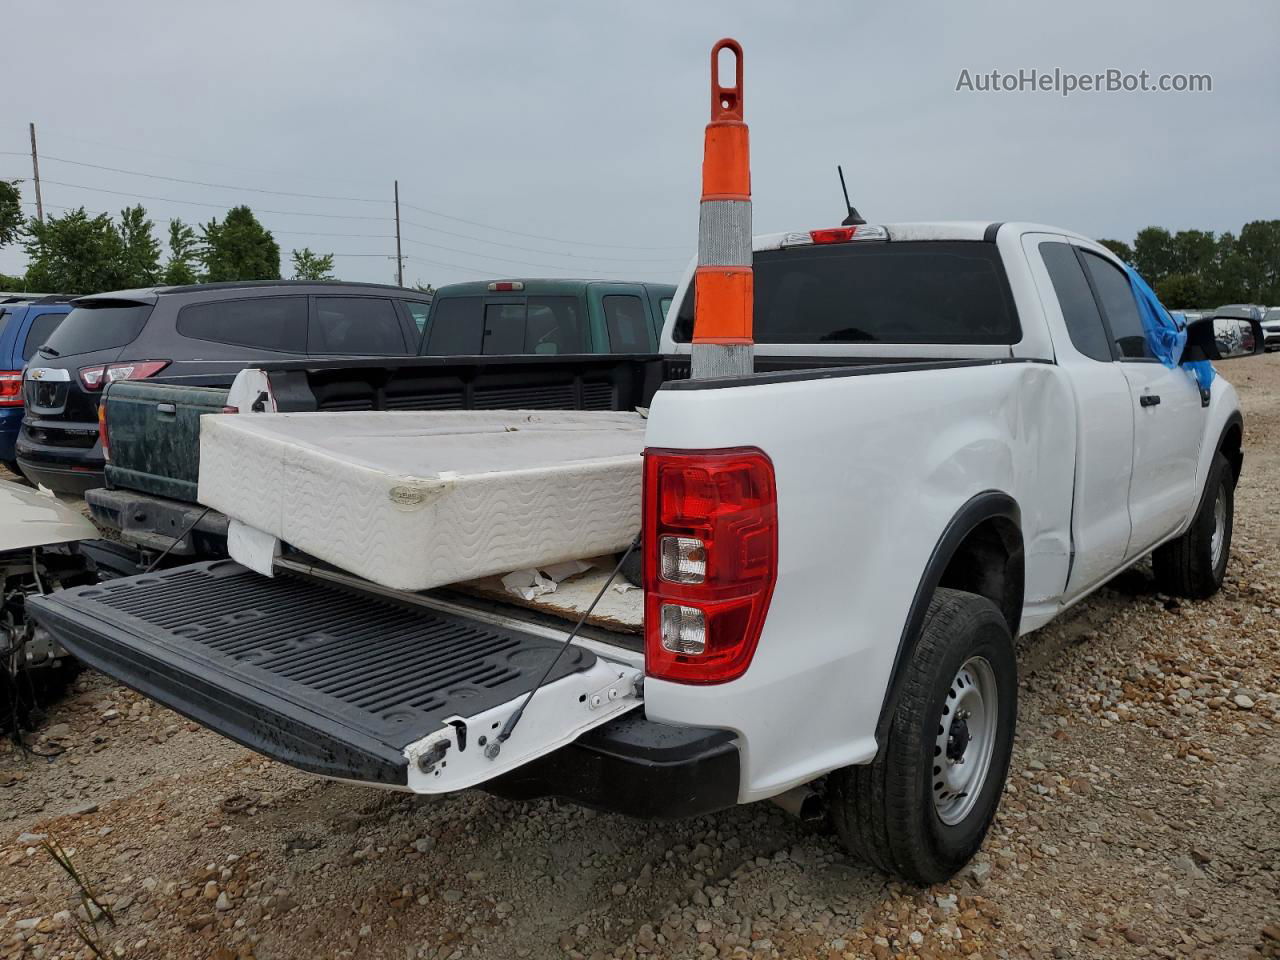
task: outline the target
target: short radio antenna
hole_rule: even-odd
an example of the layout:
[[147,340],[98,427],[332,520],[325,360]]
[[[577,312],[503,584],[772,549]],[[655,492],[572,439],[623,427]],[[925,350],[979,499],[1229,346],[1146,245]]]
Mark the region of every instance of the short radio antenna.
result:
[[847,215],[841,224],[847,226],[864,225],[866,221],[853,206],[850,201],[842,166],[838,164],[837,169],[847,210]]

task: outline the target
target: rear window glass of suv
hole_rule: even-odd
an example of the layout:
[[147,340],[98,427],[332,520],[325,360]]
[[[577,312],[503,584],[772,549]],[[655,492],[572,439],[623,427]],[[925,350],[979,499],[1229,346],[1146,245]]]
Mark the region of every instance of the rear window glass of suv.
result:
[[115,300],[102,300],[77,304],[66,316],[46,341],[49,351],[40,351],[54,357],[63,357],[122,347],[132,342],[141,332],[152,310],[152,305]]
[[321,296],[316,298],[316,314],[309,341],[309,352],[314,355],[404,355],[406,348],[399,315],[390,299],[367,297],[335,297]]
[[47,312],[36,315],[33,319],[27,333],[22,353],[23,362],[30,360],[40,346],[48,342],[52,334],[56,330],[67,315],[61,312],[54,313]]
[[[761,344],[867,343],[903,343],[1014,344],[1022,338],[1004,268],[995,244],[976,241],[866,241],[843,244],[807,246],[755,252],[753,259],[754,287],[754,340]],[[678,342],[689,342],[693,324],[693,285],[682,301],[673,334]]]
[[284,352],[304,353],[306,349],[307,311],[307,297],[262,297],[250,299],[214,301],[187,305],[180,310],[177,321],[177,333],[188,338]]

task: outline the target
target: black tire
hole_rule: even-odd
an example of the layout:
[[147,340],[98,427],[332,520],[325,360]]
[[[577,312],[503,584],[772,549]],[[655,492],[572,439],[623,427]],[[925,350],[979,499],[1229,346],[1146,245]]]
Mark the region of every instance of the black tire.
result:
[[[1017,714],[1017,676],[1013,642],[1006,620],[992,601],[970,593],[939,587],[930,603],[918,642],[907,666],[898,701],[878,754],[873,763],[840,769],[829,777],[828,801],[833,824],[845,848],[886,872],[915,883],[928,884],[946,880],[962,868],[981,845],[995,813],[1008,772]],[[958,822],[949,825],[941,818],[934,797],[940,719],[955,695],[953,684],[961,667],[977,656],[989,664],[996,693],[994,740],[986,776],[970,809]]]
[[[1220,452],[1214,455],[1199,506],[1188,530],[1181,536],[1157,548],[1152,555],[1153,569],[1160,591],[1185,598],[1202,599],[1212,596],[1221,588],[1230,553],[1233,521],[1235,477],[1229,461]],[[1213,543],[1219,496],[1225,510],[1225,525],[1216,563],[1214,559]]]

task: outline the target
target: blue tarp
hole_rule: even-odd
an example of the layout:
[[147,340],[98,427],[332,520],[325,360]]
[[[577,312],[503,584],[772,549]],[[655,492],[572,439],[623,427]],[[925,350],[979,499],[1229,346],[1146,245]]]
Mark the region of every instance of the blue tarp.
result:
[[[1187,340],[1186,323],[1181,314],[1172,314],[1161,304],[1157,295],[1134,269],[1124,264],[1137,302],[1147,339],[1154,355],[1169,369],[1179,365]],[[1208,360],[1182,364],[1193,373],[1201,390],[1208,391],[1215,376],[1214,368]]]

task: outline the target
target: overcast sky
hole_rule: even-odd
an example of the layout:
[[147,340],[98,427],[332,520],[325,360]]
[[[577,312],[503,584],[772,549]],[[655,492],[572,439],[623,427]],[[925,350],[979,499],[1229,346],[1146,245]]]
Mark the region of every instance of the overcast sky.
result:
[[[27,123],[37,123],[46,214],[78,206],[113,213],[132,201],[144,203],[162,237],[169,217],[202,223],[232,204],[249,203],[287,252],[296,246],[337,253],[337,273],[346,280],[393,280],[392,180],[400,180],[407,281],[439,283],[499,276],[575,275],[674,280],[695,246],[702,138],[708,112],[709,48],[722,35],[734,36],[745,46],[745,108],[752,135],[755,232],[830,226],[843,217],[834,166],[842,161],[857,205],[870,222],[947,219],[1036,220],[1127,241],[1145,224],[1236,231],[1247,220],[1280,217],[1280,3],[1240,2],[905,3],[478,0],[455,2],[224,0],[206,4],[22,0],[6,5],[0,125],[0,177],[23,177],[24,199],[33,199]],[[1020,69],[1211,74],[1212,93],[957,93],[960,75]],[[54,158],[221,185],[207,187],[73,165]],[[0,272],[21,272],[20,249],[0,249]],[[309,199],[247,189],[373,200]]]

